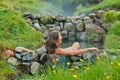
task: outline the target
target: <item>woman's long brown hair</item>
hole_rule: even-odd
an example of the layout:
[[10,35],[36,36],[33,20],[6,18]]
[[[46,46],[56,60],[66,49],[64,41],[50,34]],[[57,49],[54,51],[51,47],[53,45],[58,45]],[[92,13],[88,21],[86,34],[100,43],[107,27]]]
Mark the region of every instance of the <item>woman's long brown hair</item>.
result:
[[58,46],[57,47],[56,42],[59,36],[59,31],[51,31],[49,35],[45,44],[45,48],[46,48],[48,54],[52,54],[56,51],[55,50]]

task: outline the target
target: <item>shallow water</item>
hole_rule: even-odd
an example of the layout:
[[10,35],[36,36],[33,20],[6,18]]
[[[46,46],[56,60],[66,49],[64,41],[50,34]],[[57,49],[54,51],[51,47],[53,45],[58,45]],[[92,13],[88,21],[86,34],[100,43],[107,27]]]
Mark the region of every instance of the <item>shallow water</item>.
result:
[[63,40],[62,44],[61,45],[62,48],[64,48],[72,46],[73,43],[75,42],[79,42],[81,48],[96,47],[100,49],[103,49],[103,42],[92,42],[82,41],[78,41],[74,40],[74,41],[67,40]]

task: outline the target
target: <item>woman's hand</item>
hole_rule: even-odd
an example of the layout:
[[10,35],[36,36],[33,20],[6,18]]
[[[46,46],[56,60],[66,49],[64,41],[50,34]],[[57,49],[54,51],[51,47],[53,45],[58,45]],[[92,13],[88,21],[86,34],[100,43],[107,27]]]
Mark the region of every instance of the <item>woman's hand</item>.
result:
[[99,49],[94,47],[93,48],[89,48],[89,50],[93,52],[94,51],[98,51]]

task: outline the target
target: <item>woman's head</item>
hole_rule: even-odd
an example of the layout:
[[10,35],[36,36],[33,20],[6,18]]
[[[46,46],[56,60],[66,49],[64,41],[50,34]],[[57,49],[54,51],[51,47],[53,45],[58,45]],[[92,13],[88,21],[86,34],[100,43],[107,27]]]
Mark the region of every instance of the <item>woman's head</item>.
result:
[[51,31],[48,37],[45,45],[48,52],[49,53],[51,54],[54,53],[55,48],[57,48],[62,42],[62,37],[59,31]]

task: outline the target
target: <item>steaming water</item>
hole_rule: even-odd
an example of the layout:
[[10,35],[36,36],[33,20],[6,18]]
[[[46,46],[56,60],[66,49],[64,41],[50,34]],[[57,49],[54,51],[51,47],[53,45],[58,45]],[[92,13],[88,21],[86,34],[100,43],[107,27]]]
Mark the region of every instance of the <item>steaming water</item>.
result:
[[74,41],[67,40],[63,40],[63,41],[61,45],[62,48],[64,48],[72,46],[73,43],[75,42],[79,42],[81,48],[96,47],[100,49],[103,49],[103,42],[90,42],[82,41],[78,41],[74,40]]

